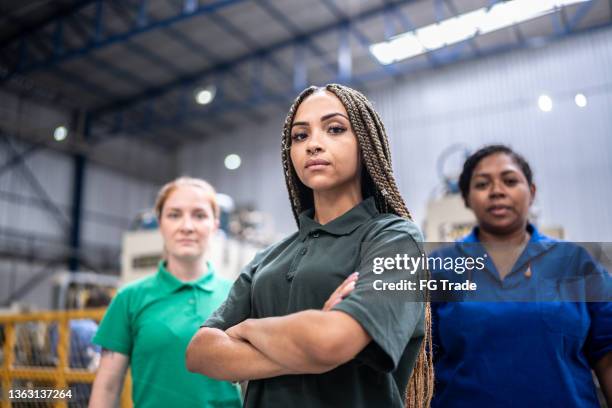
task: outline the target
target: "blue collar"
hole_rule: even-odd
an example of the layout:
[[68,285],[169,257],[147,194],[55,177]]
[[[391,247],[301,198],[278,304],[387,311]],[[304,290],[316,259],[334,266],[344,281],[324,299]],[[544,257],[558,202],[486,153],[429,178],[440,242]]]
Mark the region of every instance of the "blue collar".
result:
[[[543,254],[556,245],[557,241],[540,233],[534,225],[529,223],[526,229],[532,235],[527,245],[512,269],[511,274],[515,271],[520,269],[533,259]],[[476,258],[485,256],[486,252],[485,248],[481,245],[478,236],[479,228],[475,226],[471,233],[465,237],[457,241],[457,246],[459,250],[468,256]],[[490,259],[487,259],[487,265],[490,269],[492,266]]]
[[[532,224],[528,223],[526,228],[531,236],[529,244],[536,243],[555,243],[555,240],[545,235],[541,234],[537,228]],[[479,231],[479,227],[475,226],[472,230],[470,234],[458,240],[457,242],[472,243],[476,243],[480,242],[478,237]]]

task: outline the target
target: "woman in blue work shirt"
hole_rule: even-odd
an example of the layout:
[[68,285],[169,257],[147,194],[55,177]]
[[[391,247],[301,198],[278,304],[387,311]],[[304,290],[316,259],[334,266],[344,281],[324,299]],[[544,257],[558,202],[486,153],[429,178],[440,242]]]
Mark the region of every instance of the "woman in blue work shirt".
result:
[[[612,396],[612,305],[610,301],[610,277],[583,249],[574,244],[558,242],[541,234],[528,220],[528,213],[536,192],[530,167],[526,160],[506,146],[493,145],[482,148],[466,160],[459,183],[466,206],[474,212],[478,223],[471,234],[453,246],[433,253],[432,257],[484,257],[485,268],[460,275],[455,271],[432,271],[436,278],[467,279],[477,282],[478,290],[468,295],[473,301],[432,303],[433,348],[436,379],[433,407],[599,407],[591,369],[595,372],[610,406]],[[552,295],[562,283],[580,282],[582,288],[599,290],[599,294],[590,297],[591,302],[580,302],[574,297],[559,298]],[[585,284],[585,274],[598,281]]]

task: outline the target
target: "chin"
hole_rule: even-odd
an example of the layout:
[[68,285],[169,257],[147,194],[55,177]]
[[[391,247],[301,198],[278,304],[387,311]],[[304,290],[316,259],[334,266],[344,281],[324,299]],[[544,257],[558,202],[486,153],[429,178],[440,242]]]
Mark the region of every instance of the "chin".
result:
[[329,177],[314,177],[304,183],[302,183],[314,191],[325,191],[332,190],[339,187],[343,183],[339,183],[335,180],[330,180]]
[[179,251],[175,253],[174,252],[173,257],[179,260],[188,261],[193,261],[199,259],[203,257],[204,253],[203,251]]
[[504,235],[508,233],[513,231],[517,226],[516,220],[494,220],[487,223],[487,229],[494,233],[501,234],[499,235]]

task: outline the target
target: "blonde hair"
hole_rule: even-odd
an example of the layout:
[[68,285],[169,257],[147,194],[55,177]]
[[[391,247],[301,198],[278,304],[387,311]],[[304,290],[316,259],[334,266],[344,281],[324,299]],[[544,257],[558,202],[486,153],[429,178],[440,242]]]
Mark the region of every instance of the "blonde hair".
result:
[[[290,108],[285,121],[282,136],[282,160],[285,178],[294,217],[299,226],[298,217],[301,212],[314,207],[313,192],[299,180],[290,158],[291,136],[291,127],[300,104],[309,96],[320,90],[329,91],[339,99],[347,111],[351,125],[358,141],[364,166],[362,174],[362,188],[363,198],[374,197],[377,209],[382,213],[391,213],[410,220],[411,216],[399,191],[392,171],[390,150],[385,128],[379,115],[364,95],[354,89],[338,84],[329,84],[322,88],[312,86],[301,92]],[[406,390],[405,403],[407,407],[426,407],[430,405],[434,386],[431,333],[431,316],[430,303],[425,303],[425,336]]]
[[182,176],[165,184],[158,192],[154,208],[156,215],[159,221],[162,215],[163,207],[168,198],[178,187],[187,186],[201,188],[206,194],[212,207],[215,219],[219,219],[220,211],[216,196],[216,192],[212,185],[202,179]]

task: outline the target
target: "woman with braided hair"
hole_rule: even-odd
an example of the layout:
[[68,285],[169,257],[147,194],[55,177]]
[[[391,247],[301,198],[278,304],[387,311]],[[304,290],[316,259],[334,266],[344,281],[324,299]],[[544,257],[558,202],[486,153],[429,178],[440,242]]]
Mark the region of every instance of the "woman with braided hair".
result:
[[420,275],[408,272],[393,263],[396,255],[421,257],[422,234],[413,222],[395,183],[387,137],[380,117],[362,94],[344,86],[333,84],[323,88],[309,87],[298,96],[287,115],[282,135],[282,162],[292,208],[298,227],[297,232],[260,252],[242,271],[225,302],[204,324],[191,341],[186,357],[188,369],[218,379],[236,381],[250,380],[244,402],[245,407],[429,407],[433,388],[433,378],[430,354],[430,309],[421,294],[388,290]]

